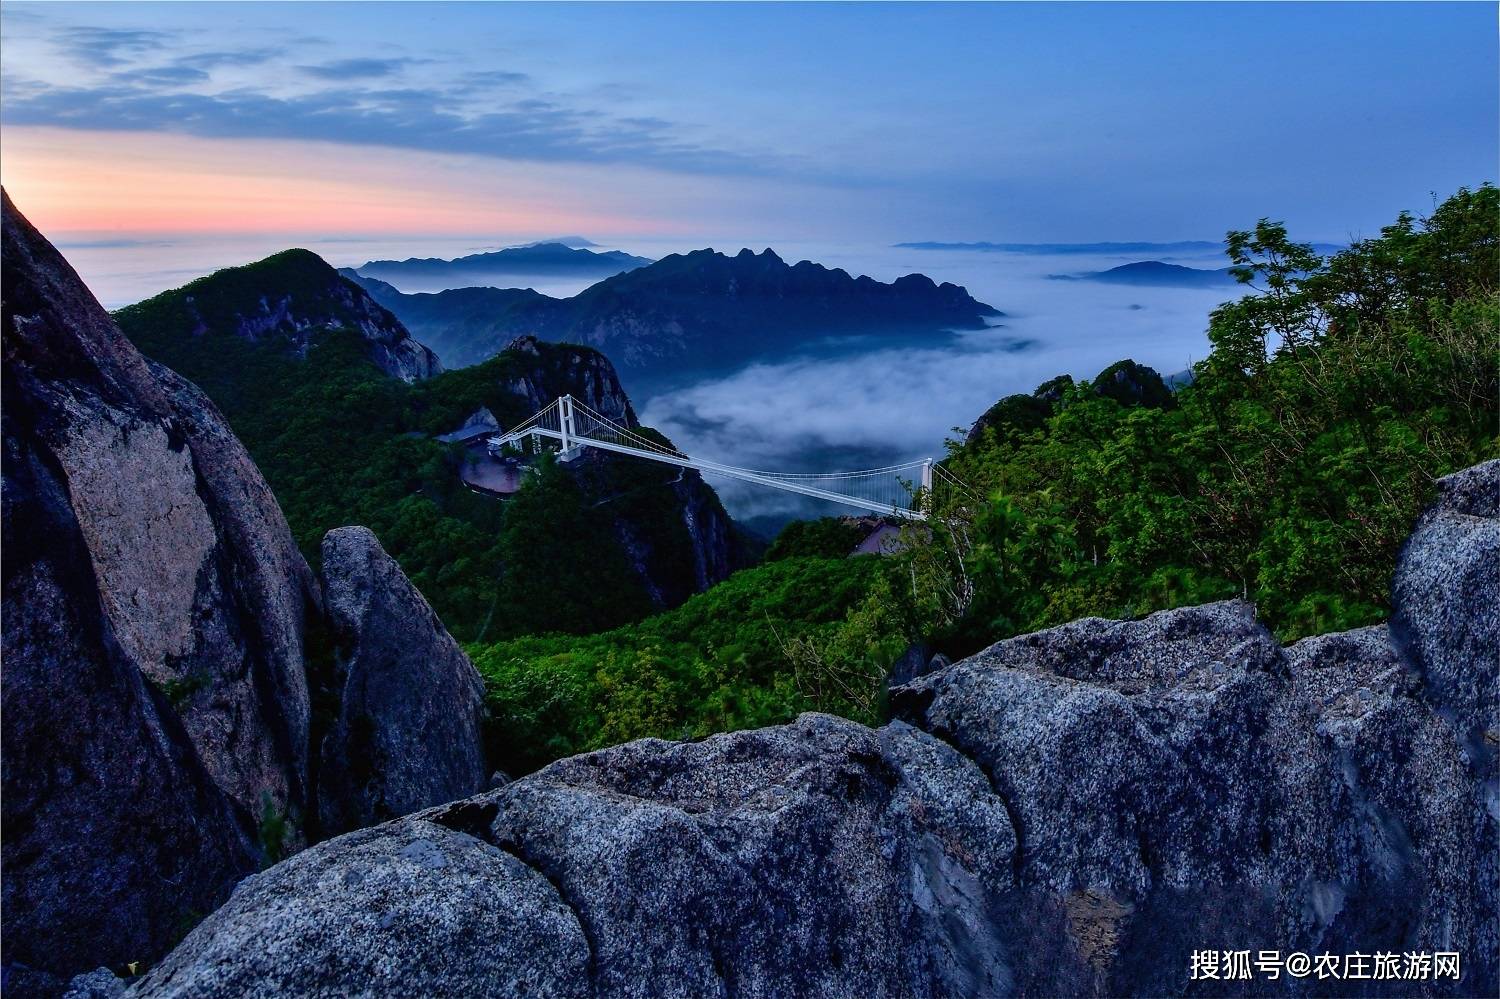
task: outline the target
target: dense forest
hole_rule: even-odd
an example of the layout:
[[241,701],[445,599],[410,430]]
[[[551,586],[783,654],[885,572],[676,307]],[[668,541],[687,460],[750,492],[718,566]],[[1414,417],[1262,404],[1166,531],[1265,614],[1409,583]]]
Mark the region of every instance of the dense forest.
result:
[[1253,230],[1228,234],[1232,268],[1248,294],[1217,309],[1208,320],[1211,354],[1195,367],[1193,384],[1172,394],[1121,395],[1114,377],[1079,385],[1052,383],[1036,392],[1042,419],[998,419],[951,455],[949,468],[990,500],[976,522],[980,563],[971,598],[938,613],[960,647],[1088,614],[1124,616],[1236,594],[1255,601],[1262,617],[1286,639],[1381,620],[1396,552],[1439,475],[1496,453],[1499,204],[1494,186],[1458,192],[1421,221],[1410,215],[1327,259],[1288,239],[1284,227],[1264,220]]
[[1149,369],[1123,361],[1085,382],[1063,377],[997,403],[965,441],[950,441],[946,467],[973,489],[927,525],[905,529],[906,550],[889,558],[830,558],[849,547],[847,523],[793,524],[772,547],[766,563],[640,625],[582,638],[524,638],[470,649],[489,685],[499,758],[520,771],[565,754],[643,735],[678,737],[781,721],[810,708],[870,721],[881,713],[886,672],[908,643],[920,638],[949,655],[965,655],[1002,638],[1092,614],[1121,617],[1225,597],[1248,597],[1283,640],[1383,620],[1396,552],[1440,475],[1496,455],[1500,396],[1500,197],[1487,185],[1458,192],[1421,220],[1404,214],[1379,235],[1324,259],[1268,220],[1229,237],[1229,256],[1245,293],[1208,317],[1212,353],[1174,393]]
[[[1283,639],[1382,620],[1396,551],[1440,475],[1497,453],[1500,201],[1493,185],[1458,192],[1421,219],[1404,214],[1379,235],[1324,258],[1268,220],[1229,237],[1229,258],[1244,293],[1206,317],[1212,351],[1174,391],[1149,369],[1125,360],[1083,382],[1061,375],[1028,394],[1001,398],[964,440],[950,441],[945,467],[971,489],[904,534],[905,550],[887,558],[846,558],[860,532],[844,520],[791,525],[763,561],[668,612],[651,615],[569,476],[547,461],[508,505],[466,491],[456,477],[457,450],[429,439],[485,404],[506,424],[524,416],[523,400],[500,388],[526,360],[509,354],[408,387],[366,362],[354,333],[322,336],[301,360],[226,333],[187,349],[187,333],[122,313],[122,326],[149,354],[197,381],[222,408],[265,472],[307,554],[330,526],[369,524],[469,649],[489,688],[494,756],[510,772],[523,772],[562,755],[644,735],[686,737],[785,720],[809,708],[875,721],[891,664],[913,640],[955,656],[1022,632],[1093,614],[1117,617],[1232,596],[1249,598]],[[636,486],[648,492],[659,473],[643,467]]]

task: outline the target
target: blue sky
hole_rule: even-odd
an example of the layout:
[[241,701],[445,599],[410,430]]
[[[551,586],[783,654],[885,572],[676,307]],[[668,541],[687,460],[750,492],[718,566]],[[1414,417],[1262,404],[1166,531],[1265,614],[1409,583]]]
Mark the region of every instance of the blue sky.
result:
[[1211,238],[1269,213],[1311,240],[1371,233],[1403,207],[1420,210],[1457,187],[1494,178],[1499,157],[1495,7],[1490,4],[827,5],[317,4],[30,4],[8,0],[0,14],[1,136],[6,187],[45,226],[75,232],[231,231],[248,227],[370,232],[591,229],[586,235],[732,234],[752,243],[778,237],[866,240],[1075,240]]

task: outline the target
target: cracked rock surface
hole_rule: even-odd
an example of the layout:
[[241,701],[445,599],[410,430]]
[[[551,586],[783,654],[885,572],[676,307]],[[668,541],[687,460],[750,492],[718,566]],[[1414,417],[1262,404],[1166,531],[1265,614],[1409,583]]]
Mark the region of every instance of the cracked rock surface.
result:
[[[529,874],[493,873],[493,906],[508,907],[517,883],[547,884],[566,913],[543,942],[469,934],[442,956],[443,976],[420,967],[422,992],[464,992],[470,971],[500,951],[535,981],[558,981],[581,938],[584,966],[566,985],[578,996],[633,996],[1376,995],[1493,995],[1496,987],[1496,818],[1471,740],[1494,682],[1496,635],[1491,604],[1447,605],[1434,593],[1462,592],[1496,572],[1495,510],[1468,502],[1457,529],[1440,511],[1424,517],[1395,578],[1397,624],[1311,638],[1283,648],[1238,600],[1163,612],[1135,621],[1086,620],[1006,641],[892,691],[895,720],[878,730],[815,714],[788,725],[680,744],[649,739],[561,761],[494,791],[327,843],[254,879],[254,889],[213,916],[135,990],[147,996],[213,996],[231,946],[250,946],[313,867],[333,872],[370,863],[370,850],[399,866],[413,838],[440,826],[478,851],[494,847]],[[1191,951],[1206,948],[1319,952],[1460,951],[1465,975],[1460,982],[1294,980],[1188,983]],[[344,941],[298,945],[299,994],[403,995],[413,990],[343,961]],[[424,933],[422,902],[405,899],[382,946],[406,954],[402,932]],[[332,882],[349,908],[381,910],[380,889]],[[1494,462],[1458,476],[1466,496],[1500,488]],[[449,908],[441,871],[421,882],[440,921]],[[1424,540],[1423,531],[1459,529],[1463,543]],[[465,873],[453,875],[461,898],[476,888]],[[302,938],[335,931],[320,919]]]

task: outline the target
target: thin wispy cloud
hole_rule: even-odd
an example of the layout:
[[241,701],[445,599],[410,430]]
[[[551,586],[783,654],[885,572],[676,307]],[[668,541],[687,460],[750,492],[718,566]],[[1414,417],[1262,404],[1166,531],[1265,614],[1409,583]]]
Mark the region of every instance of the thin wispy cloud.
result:
[[775,169],[782,161],[701,145],[678,136],[672,122],[650,117],[617,117],[533,96],[473,111],[467,90],[442,87],[375,90],[342,88],[318,90],[295,96],[279,96],[248,88],[209,94],[183,85],[204,82],[204,74],[188,69],[166,67],[116,73],[103,85],[62,87],[11,75],[4,80],[3,119],[6,124],[171,132],[204,137],[269,138],[337,142],[480,155],[545,162],[620,163],[702,173],[755,174]]
[[[60,77],[43,64],[12,66],[3,78],[3,123],[10,125],[167,132],[199,137],[306,140],[466,154],[533,162],[620,164],[703,174],[765,174],[787,169],[786,157],[741,152],[694,140],[680,124],[659,116],[613,114],[586,100],[544,90],[531,75],[517,70],[452,68],[421,54],[395,57],[353,56],[312,61],[309,50],[328,48],[327,41],[305,37],[280,48],[261,44],[190,51],[200,40],[193,32],[50,25],[37,19],[10,20],[34,29],[57,51],[88,72]],[[265,84],[247,83],[242,74],[219,80],[219,72],[270,67],[280,62],[287,72],[262,71]]]
[[529,83],[531,79],[530,75],[521,72],[498,70],[463,73],[458,81],[459,85],[476,89],[483,89],[495,87],[511,87]]
[[77,26],[60,29],[54,34],[54,40],[65,53],[89,67],[108,68],[126,65],[144,55],[152,54],[165,48],[174,37],[171,33],[152,30]]
[[297,67],[304,73],[321,80],[334,81],[343,81],[373,79],[396,76],[418,60],[403,58],[346,58],[315,65],[305,65]]
[[175,64],[207,71],[227,67],[239,68],[260,65],[266,63],[282,54],[279,50],[265,47],[224,50],[203,52],[181,56],[175,60]]
[[117,84],[145,86],[162,86],[169,87],[209,82],[210,75],[206,70],[184,65],[159,66],[124,70],[111,74],[111,81]]

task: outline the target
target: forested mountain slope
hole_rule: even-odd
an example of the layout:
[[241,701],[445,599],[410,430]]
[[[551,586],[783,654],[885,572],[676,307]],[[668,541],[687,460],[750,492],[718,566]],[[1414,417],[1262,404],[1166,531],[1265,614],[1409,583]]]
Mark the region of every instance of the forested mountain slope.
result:
[[[696,473],[600,455],[571,468],[547,464],[536,479],[549,501],[509,503],[470,491],[460,478],[465,449],[431,439],[459,427],[480,408],[510,427],[563,393],[571,393],[600,411],[632,424],[635,413],[609,360],[591,348],[521,339],[487,362],[410,384],[386,373],[372,357],[358,316],[332,311],[328,321],[266,336],[247,336],[241,319],[267,301],[302,301],[298,288],[323,285],[324,271],[386,317],[395,332],[407,336],[397,320],[313,255],[293,252],[205,279],[115,314],[122,330],[148,354],[191,378],[216,402],[270,481],[300,547],[315,562],[326,530],[353,523],[370,526],[451,628],[463,640],[553,630],[586,631],[612,627],[665,608],[727,575],[745,557],[741,542],[717,498]],[[522,567],[540,561],[551,568],[523,582]],[[204,285],[217,289],[212,311],[202,307]],[[568,612],[535,616],[536,607]]]

